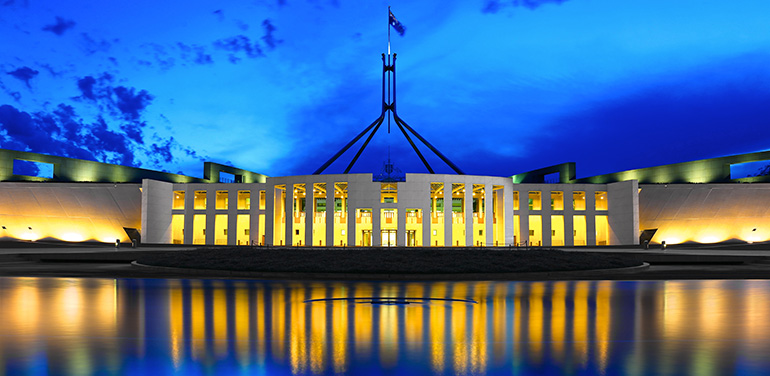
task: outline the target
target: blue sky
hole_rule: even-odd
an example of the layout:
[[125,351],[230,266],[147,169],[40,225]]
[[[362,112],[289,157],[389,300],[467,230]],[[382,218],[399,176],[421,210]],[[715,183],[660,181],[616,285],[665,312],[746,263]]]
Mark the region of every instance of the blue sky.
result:
[[[393,32],[392,49],[398,54],[398,114],[467,173],[505,176],[563,162],[576,162],[579,177],[649,166],[770,149],[770,2],[763,0],[718,1],[704,0],[623,0],[335,1],[305,0],[235,1],[76,1],[0,0],[0,147],[109,162],[201,176],[204,159],[275,176],[311,173],[380,114],[381,53],[387,51],[387,5],[407,28],[403,38]],[[381,129],[352,172],[378,172],[388,153],[403,172],[426,172],[398,130],[390,134]],[[326,171],[341,172],[356,150],[352,150]],[[433,156],[429,160],[438,173],[452,171]]]

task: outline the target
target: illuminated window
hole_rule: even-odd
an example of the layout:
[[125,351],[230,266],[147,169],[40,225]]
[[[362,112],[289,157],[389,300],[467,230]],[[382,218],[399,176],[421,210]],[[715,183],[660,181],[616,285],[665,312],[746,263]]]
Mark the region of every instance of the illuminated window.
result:
[[406,247],[419,246],[423,246],[423,226],[422,209],[406,209],[405,227],[406,243]]
[[542,246],[542,219],[540,215],[528,215],[529,225],[529,246]]
[[551,216],[551,246],[563,246],[565,241],[564,236],[564,217],[561,215]]
[[397,183],[393,182],[389,182],[385,183],[381,183],[381,203],[397,203]]
[[574,191],[573,194],[573,210],[579,211],[583,211],[586,210],[586,206],[585,193],[584,191]]
[[214,240],[216,245],[227,245],[228,215],[215,215],[215,233]]
[[563,193],[564,192],[558,191],[552,191],[551,194],[551,210],[564,210]]
[[587,233],[586,226],[586,216],[582,215],[573,216],[573,244],[576,246],[586,246],[586,237]]
[[520,210],[519,201],[519,193],[518,191],[514,191],[513,194],[513,210],[517,211]]
[[537,191],[530,191],[528,194],[528,200],[529,210],[541,210],[541,192]]
[[356,233],[355,238],[355,244],[359,246],[372,246],[372,208],[356,208],[355,222],[355,229]]
[[172,209],[182,210],[184,209],[184,205],[185,191],[174,191],[173,194],[173,200]]
[[229,202],[228,197],[228,191],[216,191],[216,207],[214,207],[218,210],[227,210]]
[[205,244],[206,240],[206,214],[195,214],[193,217],[193,244],[200,245]]
[[204,210],[206,209],[207,201],[207,192],[205,191],[195,191],[194,196],[194,209],[199,210]]
[[265,190],[261,190],[260,192],[259,190],[259,209],[261,210],[265,210],[266,195],[266,191]]
[[608,210],[608,207],[607,192],[603,191],[596,191],[595,194],[595,209],[598,210]]
[[184,240],[184,215],[180,214],[172,215],[172,244],[183,244]]
[[596,229],[596,244],[601,246],[604,245],[609,245],[609,232],[608,217],[605,215],[598,215],[595,217]]
[[238,191],[238,210],[249,210],[250,208],[250,191],[246,190],[247,191]]
[[250,244],[250,215],[246,214],[238,214],[237,217],[236,224],[237,228],[236,243],[239,245],[246,245]]

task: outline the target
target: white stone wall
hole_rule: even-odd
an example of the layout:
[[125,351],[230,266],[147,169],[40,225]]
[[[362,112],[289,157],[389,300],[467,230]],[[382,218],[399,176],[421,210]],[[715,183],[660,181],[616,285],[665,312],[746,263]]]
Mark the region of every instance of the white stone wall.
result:
[[[259,214],[265,214],[265,244],[274,245],[274,211],[276,186],[285,185],[287,194],[284,204],[286,224],[284,245],[293,243],[293,189],[295,184],[305,184],[307,198],[303,244],[313,244],[312,234],[313,218],[306,213],[312,206],[310,199],[314,183],[327,183],[327,210],[333,213],[334,183],[348,182],[347,217],[347,245],[356,244],[355,211],[360,208],[372,209],[372,245],[380,245],[380,209],[397,208],[397,246],[406,245],[406,209],[421,209],[423,217],[422,245],[430,245],[430,183],[437,182],[444,183],[445,245],[455,245],[458,239],[452,239],[452,213],[451,184],[465,184],[466,245],[474,246],[472,201],[474,184],[482,184],[485,188],[485,211],[489,215],[485,221],[483,245],[494,246],[493,219],[493,186],[502,186],[497,209],[503,230],[504,245],[514,244],[514,214],[520,217],[520,238],[515,241],[521,245],[528,239],[529,215],[540,215],[542,220],[542,246],[551,247],[551,215],[562,215],[564,219],[564,246],[573,246],[573,215],[586,215],[586,245],[596,245],[595,215],[607,215],[610,228],[610,244],[638,244],[639,226],[637,185],[635,181],[607,184],[513,184],[510,178],[466,175],[406,174],[406,182],[398,182],[398,198],[396,203],[380,203],[381,182],[372,182],[372,174],[338,174],[334,175],[308,175],[267,178],[267,183],[252,183],[174,184],[172,189],[165,188],[161,195],[168,198],[169,209],[173,191],[181,190],[186,192],[185,210],[164,209],[170,214],[153,214],[164,218],[157,223],[169,222],[172,214],[185,214],[185,229],[193,229],[193,214],[206,214],[206,244],[214,244],[214,224],[216,214],[228,214],[228,229],[236,229],[237,214],[249,214],[251,218],[251,238],[258,245]],[[241,190],[250,190],[252,199],[251,210],[237,210],[237,193]],[[573,191],[584,191],[586,195],[586,210],[576,212],[572,207],[572,195]],[[595,191],[608,191],[609,210],[595,210]],[[231,203],[227,210],[216,210],[216,191],[227,190]],[[528,210],[528,194],[531,190],[541,192],[542,210]],[[205,210],[195,210],[193,204],[194,191],[207,191],[207,206]],[[550,195],[552,191],[563,191],[564,210],[551,210]],[[331,214],[326,221],[326,244],[331,245],[334,238],[334,222]],[[259,210],[259,190],[266,190],[266,210]],[[519,191],[519,211],[513,211],[513,191]],[[184,237],[184,244],[193,244],[192,230],[187,230]],[[227,244],[236,245],[236,231],[229,231]],[[152,185],[147,189],[154,190],[162,185]]]
[[171,243],[171,232],[173,189],[174,184],[155,180],[143,179],[142,186],[142,194],[141,227],[142,243],[157,244],[167,244]]

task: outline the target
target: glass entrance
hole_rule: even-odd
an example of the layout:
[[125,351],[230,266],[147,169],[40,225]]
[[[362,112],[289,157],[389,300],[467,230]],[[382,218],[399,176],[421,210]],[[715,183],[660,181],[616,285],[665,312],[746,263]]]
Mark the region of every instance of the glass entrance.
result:
[[406,246],[411,247],[417,246],[416,241],[416,230],[407,230],[406,233]]
[[372,231],[370,230],[362,230],[362,246],[368,247],[372,245]]
[[396,246],[396,230],[383,230],[381,231],[382,241],[382,246],[387,247],[392,247]]

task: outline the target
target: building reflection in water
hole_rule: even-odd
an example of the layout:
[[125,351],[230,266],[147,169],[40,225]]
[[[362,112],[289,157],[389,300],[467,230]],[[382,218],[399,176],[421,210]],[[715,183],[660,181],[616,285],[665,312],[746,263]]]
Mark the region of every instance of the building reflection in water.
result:
[[[0,278],[0,374],[64,374],[79,375],[124,373],[165,374],[323,374],[366,373],[375,367],[390,373],[477,374],[546,373],[555,374],[693,374],[764,373],[770,371],[770,361],[765,357],[770,347],[770,281],[691,281],[613,282],[607,281],[359,283],[283,282],[198,280]],[[369,301],[336,300],[306,301],[349,297],[391,297],[472,299],[476,302],[410,299],[410,304],[373,304]]]

